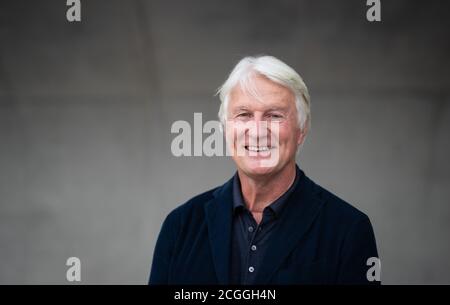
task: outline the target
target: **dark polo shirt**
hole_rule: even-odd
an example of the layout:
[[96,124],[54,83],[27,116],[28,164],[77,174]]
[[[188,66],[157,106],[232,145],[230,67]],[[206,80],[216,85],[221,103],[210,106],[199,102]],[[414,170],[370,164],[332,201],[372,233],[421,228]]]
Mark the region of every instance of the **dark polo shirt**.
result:
[[293,183],[285,193],[264,209],[262,219],[259,226],[246,206],[242,195],[239,177],[236,172],[233,181],[233,218],[231,242],[231,252],[230,279],[232,284],[254,284],[256,275],[261,266],[262,260],[267,250],[269,238],[279,222],[279,219],[287,200],[292,192],[297,186],[299,180],[302,173],[296,165],[296,177]]

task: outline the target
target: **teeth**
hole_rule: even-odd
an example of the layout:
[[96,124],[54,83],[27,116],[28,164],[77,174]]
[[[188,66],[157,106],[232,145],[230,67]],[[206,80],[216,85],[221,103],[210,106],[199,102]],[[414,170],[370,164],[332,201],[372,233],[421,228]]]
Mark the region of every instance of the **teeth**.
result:
[[247,146],[247,149],[250,151],[260,152],[261,151],[268,151],[269,149],[269,147],[265,146],[264,147],[252,146]]

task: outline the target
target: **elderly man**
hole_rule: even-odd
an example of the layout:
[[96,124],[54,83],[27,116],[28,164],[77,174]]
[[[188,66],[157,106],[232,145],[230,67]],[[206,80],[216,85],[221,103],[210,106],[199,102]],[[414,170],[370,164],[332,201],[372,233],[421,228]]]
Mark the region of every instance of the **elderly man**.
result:
[[245,57],[236,66],[218,92],[221,100],[219,116],[224,128],[228,145],[237,168],[236,174],[226,183],[191,199],[171,212],[165,220],[156,244],[149,282],[151,284],[339,284],[343,283],[358,284],[379,283],[368,276],[371,266],[368,262],[377,260],[378,255],[372,226],[366,215],[310,180],[296,164],[296,153],[305,140],[310,124],[310,100],[307,88],[302,79],[291,67],[271,56]]

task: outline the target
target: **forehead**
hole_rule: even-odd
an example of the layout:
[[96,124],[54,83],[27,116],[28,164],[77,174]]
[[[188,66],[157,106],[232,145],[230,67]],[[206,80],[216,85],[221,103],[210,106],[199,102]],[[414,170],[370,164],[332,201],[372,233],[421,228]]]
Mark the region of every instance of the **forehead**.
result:
[[250,81],[249,87],[244,88],[239,84],[234,87],[230,94],[229,109],[233,109],[242,107],[255,108],[289,108],[296,105],[294,104],[295,98],[293,93],[287,88],[279,84],[274,82],[263,76],[254,76]]

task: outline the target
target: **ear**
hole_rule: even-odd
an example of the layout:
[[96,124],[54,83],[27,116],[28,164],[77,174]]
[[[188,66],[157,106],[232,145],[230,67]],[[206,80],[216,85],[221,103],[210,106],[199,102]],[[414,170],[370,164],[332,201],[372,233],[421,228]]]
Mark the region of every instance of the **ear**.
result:
[[302,129],[304,130],[300,130],[300,131],[297,138],[297,145],[300,146],[304,141],[306,137],[307,132],[307,128]]

